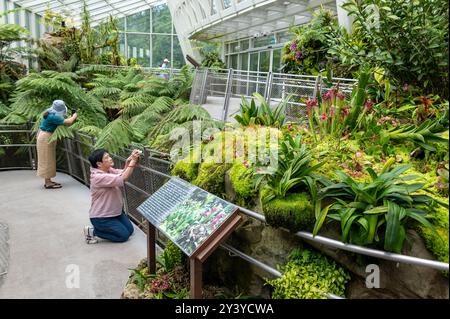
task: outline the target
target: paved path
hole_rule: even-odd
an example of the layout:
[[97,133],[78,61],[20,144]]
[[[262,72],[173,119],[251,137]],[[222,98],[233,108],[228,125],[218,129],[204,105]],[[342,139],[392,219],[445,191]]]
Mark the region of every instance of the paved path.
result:
[[[112,243],[104,241],[94,245],[87,245],[84,240],[83,226],[89,224],[88,213],[90,205],[89,189],[66,174],[58,173],[55,180],[63,184],[63,188],[49,190],[43,189],[43,181],[35,175],[35,171],[2,171],[0,175],[0,298],[119,298],[129,275],[129,268],[134,268],[146,253],[146,238],[144,233],[135,227],[135,232],[126,243]],[[79,288],[66,288],[77,284],[76,275],[79,270]],[[2,275],[2,264],[7,273]]]

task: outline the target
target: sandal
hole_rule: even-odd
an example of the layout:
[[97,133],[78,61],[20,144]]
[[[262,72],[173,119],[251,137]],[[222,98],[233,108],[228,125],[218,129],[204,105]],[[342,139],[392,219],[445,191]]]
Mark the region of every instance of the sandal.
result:
[[55,189],[60,188],[63,186],[60,184],[55,184],[57,183],[48,185],[44,184],[44,188],[47,189]]

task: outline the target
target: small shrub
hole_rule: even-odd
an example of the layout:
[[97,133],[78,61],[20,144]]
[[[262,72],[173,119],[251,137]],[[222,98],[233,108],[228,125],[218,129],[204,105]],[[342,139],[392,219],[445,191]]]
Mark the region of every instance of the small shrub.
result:
[[314,215],[313,206],[309,195],[305,193],[298,193],[296,194],[289,194],[284,198],[276,198],[264,204],[263,205],[263,210],[268,224],[274,227],[283,227],[295,232],[295,231],[304,230],[312,227],[314,223]]
[[326,293],[332,293],[339,296],[344,296],[346,283],[350,280],[350,276],[340,267],[335,262],[320,254],[309,250],[302,250],[296,249],[291,254],[288,262],[282,269],[283,273],[283,277],[273,280],[269,280],[266,282],[274,288],[271,298],[278,299],[327,299]]
[[167,272],[171,271],[177,266],[183,266],[186,260],[186,256],[174,243],[169,240],[166,245],[164,251],[161,256],[164,263],[164,266]]

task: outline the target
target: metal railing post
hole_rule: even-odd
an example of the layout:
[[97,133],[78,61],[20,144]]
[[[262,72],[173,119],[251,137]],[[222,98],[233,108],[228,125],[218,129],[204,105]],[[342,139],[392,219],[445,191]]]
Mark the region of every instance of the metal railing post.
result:
[[78,157],[79,158],[82,172],[83,180],[87,186],[88,184],[88,177],[86,173],[85,164],[85,163],[83,160],[83,158],[80,144],[79,139],[78,141],[79,136],[76,132],[75,135],[75,140],[77,149]]
[[270,107],[270,101],[272,89],[272,79],[273,75],[271,71],[269,71],[267,75],[266,82],[265,92],[264,97],[267,102],[269,105]]
[[[30,161],[30,165],[31,169],[35,170],[36,168],[36,163],[33,157],[33,153],[32,148],[30,145],[28,148],[29,157]],[[28,139],[28,143],[31,144],[31,123],[29,122],[27,122],[26,126],[28,131],[27,134]]]
[[228,72],[227,82],[226,87],[223,111],[223,115],[222,118],[223,122],[227,122],[226,121],[228,114],[229,101],[231,96],[232,81],[233,73],[233,69],[230,68]]
[[200,99],[198,104],[204,104],[206,101],[207,96],[205,96],[205,91],[207,82],[208,74],[209,69],[205,69],[204,73],[203,74],[201,85],[200,89],[199,98]]
[[65,149],[66,149],[66,155],[68,166],[69,173],[72,177],[73,176],[73,172],[72,165],[70,158],[70,157],[72,153],[71,147],[67,139],[65,138],[63,141]]
[[313,97],[314,99],[317,98],[318,92],[320,95],[321,89],[321,83],[322,77],[321,75],[317,75],[316,79],[313,93]]

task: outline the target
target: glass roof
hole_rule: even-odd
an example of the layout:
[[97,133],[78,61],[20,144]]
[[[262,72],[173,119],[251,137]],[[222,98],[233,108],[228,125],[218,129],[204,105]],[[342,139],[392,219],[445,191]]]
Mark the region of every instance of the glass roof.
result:
[[[166,2],[159,0],[85,0],[91,17],[91,20],[94,25],[109,16],[110,14],[117,17],[128,15],[145,10],[156,4]],[[83,8],[83,0],[51,0],[47,1],[37,0],[10,0],[29,10],[42,16],[47,9],[72,17],[74,25],[79,25],[81,18],[81,12]]]

